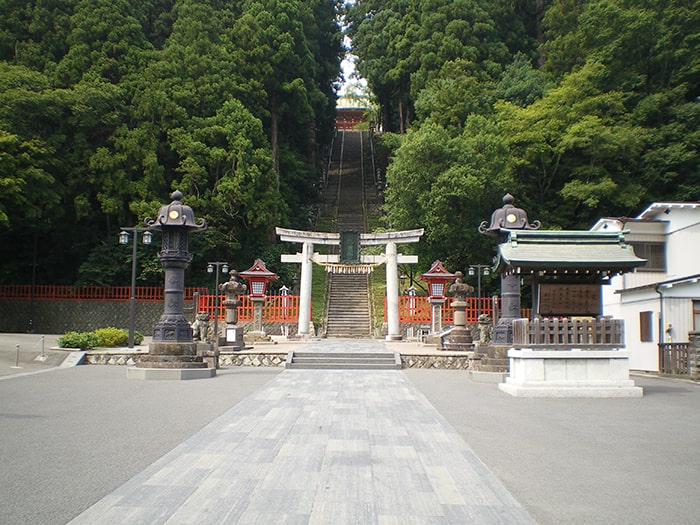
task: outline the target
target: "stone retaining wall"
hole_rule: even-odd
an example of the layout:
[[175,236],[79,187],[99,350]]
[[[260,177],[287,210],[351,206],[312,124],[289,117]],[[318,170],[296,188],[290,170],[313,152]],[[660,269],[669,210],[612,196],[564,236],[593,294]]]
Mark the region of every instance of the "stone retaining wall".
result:
[[[475,369],[478,361],[467,356],[408,355],[402,355],[403,368],[423,368],[465,370]],[[284,367],[287,353],[255,352],[222,353],[219,357],[219,366],[225,368],[242,366],[263,367]],[[137,354],[133,352],[116,353],[95,350],[87,352],[84,364],[99,365],[133,366],[135,362],[134,358]]]
[[[129,301],[65,300],[37,300],[33,301],[25,300],[0,300],[0,333],[25,333],[31,330],[36,333],[53,334],[63,334],[70,331],[84,332],[106,327],[128,328],[129,312]],[[135,330],[145,336],[151,335],[155,326],[163,312],[163,304],[159,302],[137,302],[135,309]],[[264,323],[264,328],[268,335],[282,335],[284,329],[290,337],[297,333],[297,323]],[[190,322],[194,320],[192,302],[186,301],[184,307],[185,316]],[[239,324],[247,331],[253,328],[253,322]],[[219,324],[220,329],[225,323],[221,320]]]
[[[71,331],[90,331],[100,328],[108,327],[127,328],[129,317],[129,301],[112,302],[108,301],[50,300],[37,300],[33,301],[25,300],[0,300],[0,332],[9,333],[24,333],[32,330],[37,333],[52,334],[61,334]],[[144,335],[150,335],[154,326],[163,312],[163,304],[159,302],[137,302],[135,310],[135,330]]]

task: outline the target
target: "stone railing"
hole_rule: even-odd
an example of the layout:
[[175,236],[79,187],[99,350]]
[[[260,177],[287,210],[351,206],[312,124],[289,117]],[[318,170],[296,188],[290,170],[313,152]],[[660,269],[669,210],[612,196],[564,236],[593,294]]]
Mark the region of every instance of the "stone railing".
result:
[[624,347],[624,320],[607,318],[593,319],[537,319],[518,319],[513,322],[513,347],[519,348],[564,349],[578,348],[583,349],[611,349]]

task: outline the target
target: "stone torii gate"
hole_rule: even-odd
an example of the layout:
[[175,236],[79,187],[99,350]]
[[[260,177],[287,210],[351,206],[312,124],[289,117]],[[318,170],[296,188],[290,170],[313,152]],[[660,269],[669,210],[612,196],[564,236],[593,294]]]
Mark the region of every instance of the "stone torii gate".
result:
[[398,264],[416,264],[418,260],[417,256],[397,254],[397,244],[417,243],[425,231],[421,229],[375,233],[359,233],[359,246],[369,246],[386,245],[383,255],[359,255],[357,262],[345,263],[339,255],[324,255],[314,252],[314,244],[341,246],[341,233],[304,231],[281,228],[277,227],[276,232],[282,242],[302,243],[302,252],[294,254],[282,254],[281,263],[301,263],[298,335],[309,338],[311,307],[312,283],[312,266],[313,262],[327,266],[332,273],[369,273],[375,265],[386,263],[387,305],[387,320],[388,327],[387,340],[401,339],[398,308]]

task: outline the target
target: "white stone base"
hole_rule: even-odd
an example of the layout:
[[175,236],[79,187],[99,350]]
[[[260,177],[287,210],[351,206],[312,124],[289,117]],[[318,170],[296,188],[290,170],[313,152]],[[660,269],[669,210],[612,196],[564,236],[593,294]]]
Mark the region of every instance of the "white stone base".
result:
[[489,372],[485,371],[469,370],[468,375],[469,379],[473,382],[482,383],[501,383],[506,379],[507,373],[503,372]]
[[620,350],[587,350],[577,349],[555,350],[536,350],[528,348],[509,349],[510,373],[505,382],[499,384],[500,390],[517,397],[642,397],[643,389],[634,385],[634,381],[629,379],[629,352]]
[[165,368],[149,368],[127,367],[127,379],[150,380],[184,380],[210,378],[216,375],[216,368],[201,368],[183,369],[175,368],[171,369]]

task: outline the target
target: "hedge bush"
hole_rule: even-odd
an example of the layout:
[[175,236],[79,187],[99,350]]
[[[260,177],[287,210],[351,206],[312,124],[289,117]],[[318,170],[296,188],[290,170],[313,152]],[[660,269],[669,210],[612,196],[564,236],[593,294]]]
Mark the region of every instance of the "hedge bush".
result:
[[[98,346],[111,347],[126,346],[128,343],[128,337],[129,335],[128,330],[112,327],[96,329],[94,332],[100,342]],[[134,334],[134,344],[140,344],[143,339],[143,335],[135,331]]]
[[99,341],[94,332],[79,332],[71,331],[58,338],[57,343],[59,347],[66,348],[79,348],[84,350],[91,349],[98,345]]
[[[92,332],[69,332],[58,338],[57,343],[59,347],[66,348],[80,348],[84,350],[91,349],[98,347],[125,347],[128,343],[129,330],[110,327],[98,329]],[[140,344],[143,340],[143,335],[135,331],[134,336],[134,344]]]

